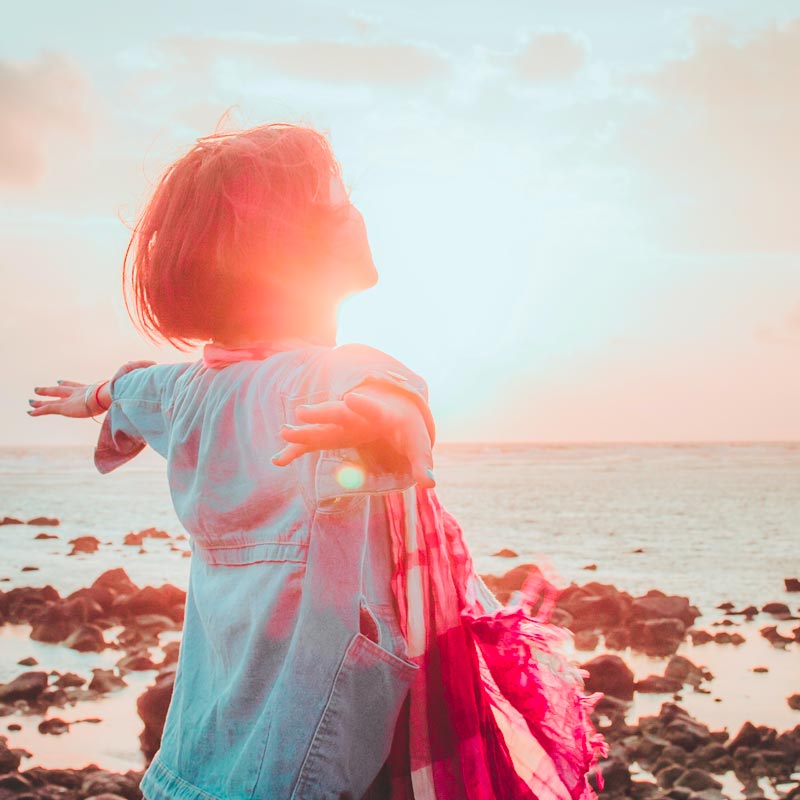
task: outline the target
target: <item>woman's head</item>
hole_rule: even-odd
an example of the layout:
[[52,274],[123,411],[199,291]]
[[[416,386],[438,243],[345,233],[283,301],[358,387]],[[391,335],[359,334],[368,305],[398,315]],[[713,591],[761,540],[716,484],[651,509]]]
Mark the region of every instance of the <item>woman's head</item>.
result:
[[351,203],[343,186],[340,167],[324,135],[310,128],[277,122],[236,133],[217,134],[199,139],[194,147],[165,171],[135,228],[125,256],[122,279],[132,295],[136,318],[146,335],[182,347],[210,339],[228,341],[304,334],[314,314],[330,313],[345,295],[373,286],[377,278],[361,216]]

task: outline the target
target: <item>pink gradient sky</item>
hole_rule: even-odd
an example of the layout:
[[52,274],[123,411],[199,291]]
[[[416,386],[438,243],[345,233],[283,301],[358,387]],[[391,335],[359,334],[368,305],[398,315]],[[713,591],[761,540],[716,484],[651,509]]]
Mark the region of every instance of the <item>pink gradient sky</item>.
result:
[[185,360],[194,356],[144,344],[125,315],[120,292],[120,266],[132,223],[159,171],[214,127],[229,106],[237,127],[277,120],[310,123],[328,132],[368,228],[381,282],[343,305],[339,342],[362,341],[390,352],[428,379],[440,440],[623,441],[800,439],[800,101],[800,11],[775,0],[699,0],[690,4],[504,2],[493,4],[356,2],[337,8],[321,0],[294,4],[193,4],[189,15],[178,4],[138,3],[135,16],[121,20],[109,4],[62,5],[16,4],[0,56],[0,302],[5,374],[0,391],[0,445],[94,442],[98,428],[91,420],[31,419],[25,413],[32,386],[61,378],[90,381],[108,376],[127,359]]

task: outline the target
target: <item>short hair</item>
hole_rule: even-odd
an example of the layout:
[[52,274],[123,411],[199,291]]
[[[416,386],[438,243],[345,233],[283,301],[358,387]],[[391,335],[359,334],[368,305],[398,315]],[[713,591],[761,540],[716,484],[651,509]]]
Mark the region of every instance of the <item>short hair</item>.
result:
[[134,229],[123,260],[123,290],[126,309],[143,334],[152,341],[165,341],[184,351],[203,341],[263,331],[265,317],[279,318],[286,290],[302,281],[314,282],[315,272],[334,240],[331,235],[346,213],[346,204],[332,202],[329,194],[332,178],[341,178],[341,169],[324,134],[309,127],[287,123],[270,123],[239,132],[216,133],[199,139],[189,152],[164,170]]

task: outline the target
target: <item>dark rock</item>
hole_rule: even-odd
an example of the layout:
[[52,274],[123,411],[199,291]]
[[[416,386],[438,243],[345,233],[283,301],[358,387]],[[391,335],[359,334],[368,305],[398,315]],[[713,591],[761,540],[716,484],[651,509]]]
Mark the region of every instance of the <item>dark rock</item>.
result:
[[601,654],[580,666],[588,671],[589,675],[585,682],[585,687],[588,692],[600,691],[614,696],[624,700],[631,700],[634,692],[634,678],[633,673],[624,661],[618,656],[611,654]]
[[496,557],[511,558],[518,557],[518,553],[511,549],[507,548],[502,548],[502,549],[492,554],[492,555]]
[[487,586],[496,596],[500,602],[507,602],[510,598],[512,593],[521,589],[527,578],[533,574],[542,572],[536,564],[523,564],[513,568],[501,576],[486,575],[481,576]]
[[48,679],[48,674],[43,671],[29,671],[21,674],[7,684],[0,684],[0,702],[12,702],[16,700],[21,699],[28,701],[33,701],[47,687]]
[[105,649],[106,645],[102,630],[98,626],[88,623],[80,625],[77,629],[70,634],[64,642],[66,646],[81,652],[99,652]]
[[631,777],[627,766],[620,758],[610,758],[598,760],[597,769],[602,775],[604,784],[603,793],[613,796],[629,792],[631,784]]
[[628,791],[633,800],[655,800],[662,796],[661,791],[657,785],[651,781],[639,780],[632,780]]
[[684,767],[679,764],[670,764],[658,770],[654,777],[655,777],[659,787],[666,788],[672,787],[677,778],[685,772]]
[[779,633],[776,626],[766,626],[759,629],[760,634],[774,646],[783,648],[794,641],[793,637],[786,637]]
[[709,773],[699,768],[689,768],[675,780],[675,785],[687,786],[695,791],[701,791],[705,789],[722,789],[722,784],[718,781]]
[[43,587],[18,587],[4,593],[0,593],[0,612],[6,617],[6,621],[13,624],[30,623],[51,603],[61,598],[59,594],[52,586],[48,585]]
[[630,703],[606,693],[596,704],[594,710],[597,714],[601,714],[607,717],[611,720],[623,721]]
[[57,526],[60,524],[60,520],[58,518],[40,517],[36,517],[27,521],[27,525],[46,526]]
[[99,770],[85,778],[81,787],[80,796],[88,798],[95,797],[99,795],[109,794],[119,796],[128,800],[140,800],[141,796],[138,786],[139,779],[133,771],[126,774],[111,773],[103,770]]
[[695,749],[693,753],[693,761],[692,766],[697,766],[729,755],[727,749],[722,743],[712,740],[707,744]]
[[745,747],[750,748],[756,746],[760,743],[760,734],[757,728],[749,721],[745,721],[737,734],[730,742],[728,746],[728,751],[733,754],[741,747]]
[[608,631],[623,625],[628,616],[629,611],[627,603],[620,595],[586,595],[582,596],[574,596],[567,602],[558,604],[570,612],[576,620],[575,629],[587,628]]
[[30,639],[51,643],[58,643],[67,638],[77,628],[77,622],[72,619],[68,608],[62,603],[53,603],[36,616],[30,635]]
[[71,687],[76,687],[84,685],[88,680],[72,672],[68,672],[59,676],[59,678],[55,681],[54,685],[64,688]]
[[[21,725],[17,723],[9,723],[6,728],[10,731],[18,731],[22,729]],[[0,774],[2,772],[1,768],[0,770]]]
[[665,796],[673,800],[689,800],[692,794],[692,790],[687,787],[678,786],[674,786],[667,791]]
[[699,667],[686,657],[676,654],[671,657],[666,667],[664,673],[666,677],[677,679],[682,683],[688,683],[693,686],[698,687],[703,679],[711,674]]
[[81,771],[68,769],[48,769],[41,767],[33,767],[25,771],[25,775],[36,785],[52,785],[71,790],[75,790],[79,789],[83,781],[83,775]]
[[574,620],[572,616],[569,612],[562,608],[556,606],[551,610],[550,623],[552,624],[567,628],[574,631]]
[[91,589],[101,588],[108,589],[113,596],[126,595],[132,595],[139,591],[139,587],[133,583],[123,568],[114,568],[103,573],[91,584]]
[[14,771],[18,769],[21,759],[20,754],[15,751],[8,748],[5,736],[0,737],[0,774]]
[[582,567],[583,570],[592,571],[596,570],[598,566],[594,563],[591,564],[589,564]]
[[789,608],[785,603],[779,602],[770,602],[763,605],[760,611],[774,615],[784,615],[791,616],[791,612]]
[[635,621],[630,625],[630,636],[631,646],[653,656],[664,656],[673,654],[679,647],[683,639],[685,628],[683,621],[678,618],[663,618],[658,618]]
[[172,617],[161,614],[142,614],[136,616],[133,621],[135,625],[143,634],[147,632],[158,633],[167,630],[177,630],[181,627]]
[[604,636],[604,643],[606,648],[614,650],[624,650],[629,646],[630,642],[629,634],[627,629],[623,627],[618,627],[607,631]]
[[92,668],[93,677],[88,687],[89,690],[105,693],[128,685],[122,678],[116,675],[112,669],[108,669]]
[[690,800],[728,800],[727,796],[723,794],[719,789],[711,788],[695,791],[691,791]]
[[0,788],[1,796],[9,797],[5,792],[11,792],[14,797],[18,799],[24,796],[28,797],[35,796],[29,794],[33,787],[29,780],[24,776],[18,773],[12,773],[0,776]]
[[180,641],[173,641],[166,644],[162,647],[164,654],[164,659],[160,666],[165,666],[169,664],[177,663],[179,657],[180,645]]
[[68,543],[72,545],[72,551],[66,555],[71,556],[80,553],[92,553],[96,552],[100,544],[100,540],[93,536],[83,536],[71,539]]
[[664,738],[668,739],[671,743],[678,746],[687,751],[692,751],[699,746],[707,744],[710,740],[710,736],[707,726],[691,718],[676,718],[668,724],[664,732]]
[[160,587],[145,586],[133,595],[119,598],[112,604],[112,610],[124,616],[132,616],[142,614],[163,614],[171,617],[175,612],[175,607],[185,604],[186,592],[172,584],[165,584]]
[[33,657],[27,657],[20,659],[17,663],[18,665],[27,666],[36,666],[39,662]]
[[700,616],[700,611],[689,603],[688,598],[680,596],[669,596],[658,590],[651,590],[644,596],[634,598],[631,609],[631,614],[634,619],[651,620],[667,618],[681,619],[685,629],[692,625],[696,617]]
[[89,799],[88,797],[87,800],[126,800],[123,796],[107,792],[104,792],[101,794],[92,795]]
[[737,611],[731,610],[727,613],[731,615],[742,615],[748,617],[752,617],[758,614],[758,608],[752,605],[750,605],[741,610]]
[[682,687],[682,683],[679,679],[663,676],[651,675],[635,683],[635,687],[636,691],[644,693],[673,693],[679,691]]
[[140,735],[140,745],[146,759],[150,761],[160,745],[161,737],[167,712],[172,695],[175,675],[174,667],[169,666],[156,677],[156,683],[149,687],[137,700],[137,710],[144,723],[144,729]]
[[41,532],[34,537],[34,540],[43,540],[56,539],[60,538],[58,534],[50,534],[45,532]]
[[574,646],[577,651],[591,651],[595,650],[599,642],[599,634],[589,630],[579,630],[574,635]]
[[8,525],[15,524],[13,525],[22,524],[26,524],[21,520],[10,516],[6,516],[0,521],[0,525]]
[[784,578],[785,590],[788,592],[800,592],[800,579],[796,578]]
[[790,708],[794,710],[800,710],[800,694],[795,693],[791,695],[787,698],[787,702]]
[[26,565],[21,568],[22,573],[23,572],[37,571],[41,568],[40,567],[33,565]]
[[143,671],[155,669],[155,665],[149,656],[146,650],[142,652],[134,653],[125,656],[115,663],[122,674],[132,671]]
[[130,546],[142,546],[144,538],[167,539],[171,538],[167,532],[154,528],[150,528],[137,532],[127,533],[122,544]]
[[39,723],[38,727],[38,731],[43,734],[60,735],[69,731],[69,723],[59,718],[56,717],[52,718],[46,719]]
[[765,666],[757,666],[752,668],[752,672],[757,673],[766,673],[770,670]]
[[713,635],[706,631],[701,629],[690,629],[688,633],[693,645],[701,645],[714,639]]

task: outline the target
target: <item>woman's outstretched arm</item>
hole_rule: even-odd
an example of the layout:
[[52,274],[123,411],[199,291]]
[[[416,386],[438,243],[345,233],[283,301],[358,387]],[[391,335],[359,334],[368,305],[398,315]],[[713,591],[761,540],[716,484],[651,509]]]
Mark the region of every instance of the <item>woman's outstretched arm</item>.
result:
[[[41,416],[53,414],[74,418],[86,418],[98,415],[108,409],[112,401],[109,385],[111,379],[90,384],[86,384],[65,380],[58,381],[55,386],[34,387],[34,393],[43,397],[54,398],[50,400],[32,399],[28,403],[33,407],[27,412],[31,416]],[[154,366],[156,362],[140,360],[128,362],[114,375],[123,374],[139,368]]]

